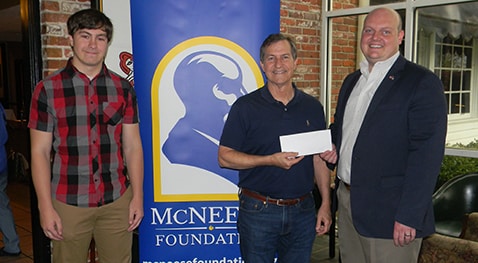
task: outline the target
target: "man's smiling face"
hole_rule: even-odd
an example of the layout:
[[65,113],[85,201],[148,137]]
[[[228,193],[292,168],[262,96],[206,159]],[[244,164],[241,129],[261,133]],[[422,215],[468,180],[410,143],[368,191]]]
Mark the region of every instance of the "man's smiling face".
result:
[[389,10],[383,9],[378,9],[368,15],[365,21],[361,41],[361,48],[363,53],[370,65],[373,65],[377,62],[386,60],[394,55],[398,50],[399,46],[403,40],[404,32],[403,30],[399,30],[399,18]]

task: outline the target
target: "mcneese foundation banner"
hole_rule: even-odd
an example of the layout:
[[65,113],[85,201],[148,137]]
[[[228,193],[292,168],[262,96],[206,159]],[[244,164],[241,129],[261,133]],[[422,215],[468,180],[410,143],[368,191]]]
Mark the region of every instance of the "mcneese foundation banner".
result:
[[[259,51],[262,41],[270,34],[280,32],[280,0],[151,0],[151,1],[130,1],[131,14],[132,50],[134,65],[134,82],[139,104],[141,134],[143,142],[145,161],[145,216],[139,230],[140,263],[170,262],[224,263],[242,262],[239,250],[239,236],[235,228],[238,214],[237,191],[238,171],[220,168],[217,159],[217,152],[222,129],[231,105],[241,96],[251,92],[264,84],[264,77],[259,66]],[[116,27],[116,32],[124,29]]]

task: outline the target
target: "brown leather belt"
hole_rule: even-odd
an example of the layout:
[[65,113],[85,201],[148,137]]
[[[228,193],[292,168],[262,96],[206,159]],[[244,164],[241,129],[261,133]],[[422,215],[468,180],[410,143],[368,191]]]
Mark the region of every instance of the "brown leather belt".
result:
[[262,195],[256,192],[247,189],[241,188],[240,190],[240,194],[265,202],[277,205],[278,206],[290,206],[295,205],[309,197],[310,197],[310,193],[294,199],[277,199]]

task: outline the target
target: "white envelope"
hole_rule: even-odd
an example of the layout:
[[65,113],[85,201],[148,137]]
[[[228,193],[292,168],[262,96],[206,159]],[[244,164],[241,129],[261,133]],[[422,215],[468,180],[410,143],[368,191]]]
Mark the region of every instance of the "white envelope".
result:
[[327,150],[332,150],[331,136],[330,129],[325,129],[327,130],[322,130],[281,136],[279,137],[280,141],[281,147],[282,152],[298,152],[298,156],[315,154],[323,152]]

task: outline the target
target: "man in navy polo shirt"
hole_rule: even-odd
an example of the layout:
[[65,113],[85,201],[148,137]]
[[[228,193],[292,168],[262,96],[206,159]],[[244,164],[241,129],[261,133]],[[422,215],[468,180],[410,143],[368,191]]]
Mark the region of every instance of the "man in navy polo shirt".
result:
[[[240,208],[237,225],[240,236],[240,247],[242,258],[246,262],[258,263],[273,262],[276,255],[279,262],[298,263],[310,262],[311,249],[316,235],[327,233],[331,224],[330,201],[330,172],[320,155],[298,156],[298,152],[281,152],[279,136],[326,129],[323,108],[319,101],[296,88],[292,81],[297,64],[297,51],[293,39],[282,34],[272,34],[263,42],[260,52],[261,67],[268,79],[265,86],[238,99],[231,108],[222,133],[218,154],[220,167],[239,170]],[[322,195],[322,202],[316,217],[314,200],[312,196],[315,181]]]

